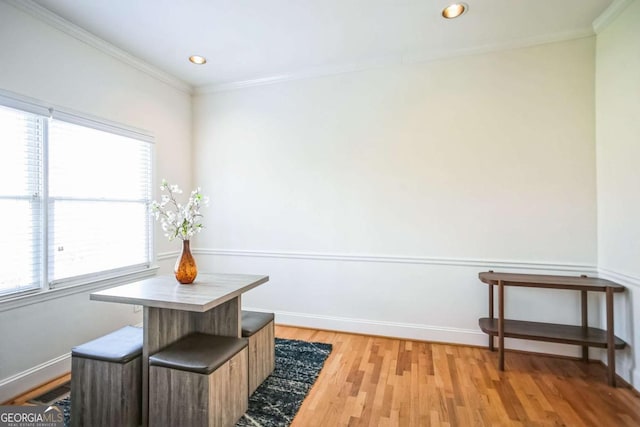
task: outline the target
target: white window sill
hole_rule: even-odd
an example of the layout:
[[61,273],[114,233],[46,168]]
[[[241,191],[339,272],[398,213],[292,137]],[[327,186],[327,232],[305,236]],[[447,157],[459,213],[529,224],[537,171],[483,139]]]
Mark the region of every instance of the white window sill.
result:
[[36,304],[41,302],[64,297],[69,295],[108,288],[136,281],[155,276],[159,268],[158,265],[145,269],[113,277],[103,279],[99,279],[91,282],[45,290],[41,290],[34,293],[25,294],[0,300],[0,312],[8,311],[25,306]]

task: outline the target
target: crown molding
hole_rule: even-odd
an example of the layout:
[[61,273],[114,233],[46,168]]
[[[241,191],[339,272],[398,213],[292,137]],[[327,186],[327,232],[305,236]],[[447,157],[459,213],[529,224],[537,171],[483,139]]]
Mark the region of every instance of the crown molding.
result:
[[614,0],[614,2],[597,17],[593,22],[593,29],[596,34],[598,34],[601,32],[619,16],[634,0]]
[[357,62],[321,66],[296,70],[275,75],[225,83],[206,85],[195,87],[194,94],[202,94],[219,92],[257,86],[261,86],[299,80],[335,75],[343,74],[388,66],[403,63],[403,55],[396,55],[394,56],[372,58]]
[[506,51],[533,47],[541,45],[556,43],[575,40],[592,37],[595,35],[591,27],[583,29],[571,31],[517,39],[496,43],[491,43],[470,48],[465,48],[448,51],[443,50],[406,55],[403,62],[407,64],[412,64],[428,62],[436,60],[475,55]]
[[187,94],[192,94],[193,88],[188,84],[168,73],[134,56],[55,14],[31,0],[6,0],[7,3],[37,19],[104,53],[113,57],[132,67],[137,69],[166,84]]
[[282,82],[291,81],[303,78],[294,73],[292,74],[286,74],[276,75],[260,78],[230,82],[226,83],[197,86],[193,93],[197,95],[203,94],[219,92],[250,87],[274,84]]
[[358,62],[294,70],[280,74],[252,79],[215,84],[198,86],[194,88],[194,94],[199,95],[273,84],[320,77],[343,74],[397,65],[410,65],[424,63],[444,59],[503,51],[592,37],[594,33],[592,27],[580,30],[526,38],[505,42],[489,44],[472,48],[408,53],[376,58]]

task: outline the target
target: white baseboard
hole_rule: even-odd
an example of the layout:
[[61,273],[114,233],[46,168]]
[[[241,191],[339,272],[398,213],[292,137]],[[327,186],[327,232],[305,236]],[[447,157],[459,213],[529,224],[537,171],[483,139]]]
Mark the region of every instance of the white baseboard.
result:
[[635,390],[640,392],[640,369],[634,369],[632,373],[632,386]]
[[479,331],[466,329],[434,326],[418,324],[402,323],[338,317],[300,313],[277,311],[275,320],[278,324],[362,334],[367,335],[375,335],[416,340],[476,345],[486,345],[487,339],[485,334]]
[[65,354],[7,378],[0,381],[0,403],[5,402],[30,390],[61,376],[71,371],[71,352]]
[[[470,329],[445,327],[430,325],[380,321],[280,311],[275,311],[275,322],[280,325],[293,326],[350,333],[432,342],[477,346],[484,347],[488,345],[488,336],[478,329]],[[569,345],[514,339],[505,339],[505,348],[545,354],[577,357],[581,355],[579,347]],[[269,311],[261,308],[246,308],[247,310],[262,311]]]

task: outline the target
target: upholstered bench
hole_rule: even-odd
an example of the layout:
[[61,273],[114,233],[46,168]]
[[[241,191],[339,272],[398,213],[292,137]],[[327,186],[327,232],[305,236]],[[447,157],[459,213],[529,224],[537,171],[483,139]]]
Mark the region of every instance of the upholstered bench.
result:
[[141,422],[141,405],[142,365],[141,356],[143,344],[143,330],[137,327],[127,326],[109,334],[73,348],[72,354],[71,397],[73,403],[71,411],[71,425],[92,427],[105,426],[138,426]]
[[209,335],[200,333],[194,333],[179,340],[150,357],[149,362],[149,426],[209,426],[233,426],[247,410],[248,400],[247,340],[240,338]]
[[249,339],[249,394],[252,394],[265,379],[274,371],[275,363],[274,313],[269,313],[246,311],[242,311],[242,336]]

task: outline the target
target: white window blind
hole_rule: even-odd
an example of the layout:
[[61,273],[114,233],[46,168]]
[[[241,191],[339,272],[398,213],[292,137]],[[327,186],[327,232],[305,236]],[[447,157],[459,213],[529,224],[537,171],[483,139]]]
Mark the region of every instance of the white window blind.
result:
[[150,265],[152,255],[148,206],[151,195],[151,143],[144,141],[55,119],[50,121],[48,152],[49,163],[48,234],[48,276],[51,285],[96,274],[122,271]]
[[0,219],[3,226],[0,242],[0,300],[8,299],[18,293],[31,292],[61,286],[76,285],[150,271],[153,254],[149,208],[151,196],[153,137],[147,132],[68,110],[54,108],[36,100],[0,90]]
[[0,106],[0,210],[3,227],[0,243],[0,295],[24,291],[40,287],[42,280],[42,154],[45,124],[42,117],[31,113]]

